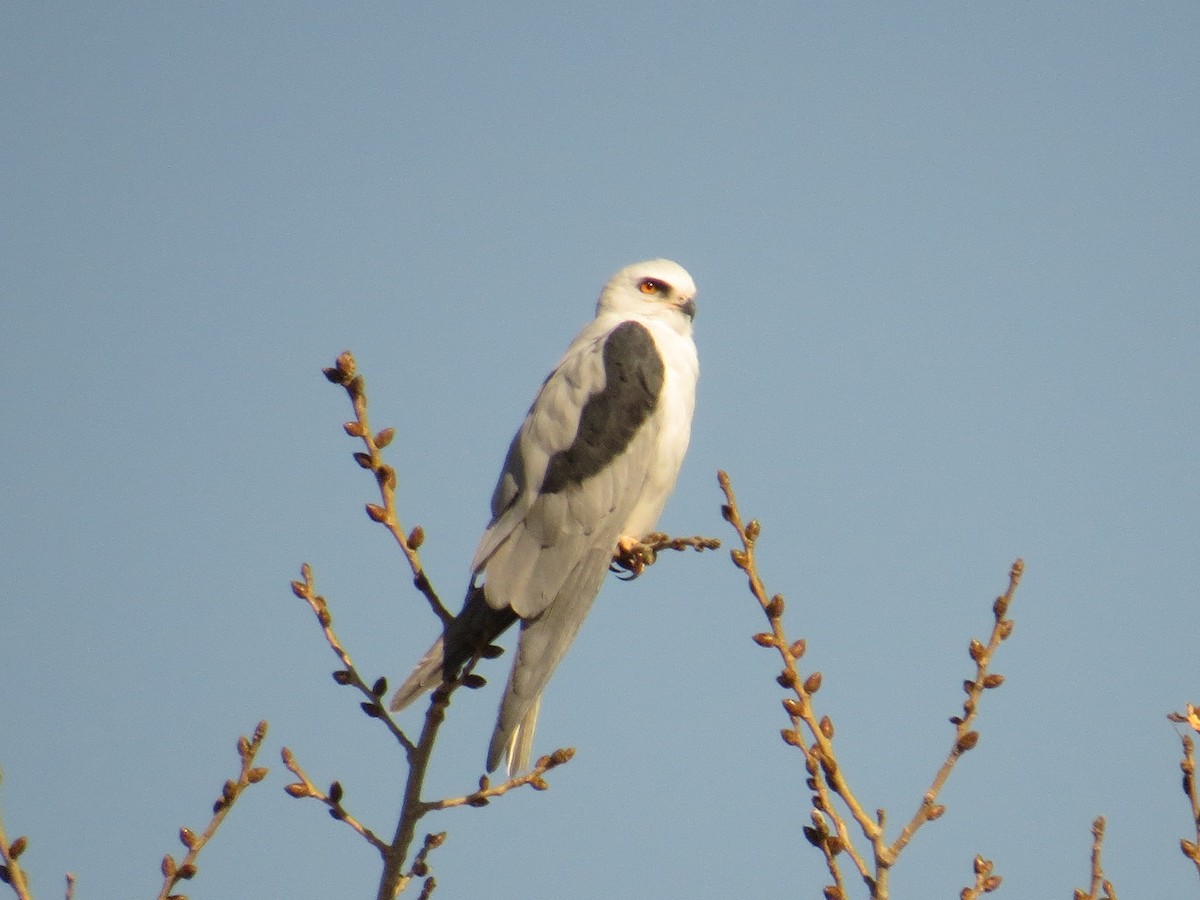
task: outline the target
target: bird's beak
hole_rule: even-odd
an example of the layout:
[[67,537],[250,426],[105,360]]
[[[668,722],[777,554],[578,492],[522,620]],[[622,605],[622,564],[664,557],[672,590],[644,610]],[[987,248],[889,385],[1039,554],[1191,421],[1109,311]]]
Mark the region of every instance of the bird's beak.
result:
[[692,298],[688,298],[677,304],[677,308],[687,316],[690,320],[694,319],[696,312],[696,306],[694,301]]

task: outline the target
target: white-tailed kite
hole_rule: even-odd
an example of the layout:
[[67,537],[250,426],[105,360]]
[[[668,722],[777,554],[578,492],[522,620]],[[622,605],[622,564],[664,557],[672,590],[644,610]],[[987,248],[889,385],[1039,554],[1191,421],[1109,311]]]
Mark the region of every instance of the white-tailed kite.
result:
[[616,551],[628,551],[653,529],[674,486],[690,437],[699,362],[692,336],[695,287],[690,274],[675,262],[657,259],[625,267],[608,281],[599,298],[595,319],[579,333],[542,386],[512,442],[491,502],[492,518],[473,557],[471,582],[463,609],[394,695],[390,708],[399,710],[447,678],[456,678],[463,665],[514,622],[520,620],[520,636],[487,758],[487,769],[492,772],[504,756],[509,774],[528,767],[542,692],[575,637],[598,592]]

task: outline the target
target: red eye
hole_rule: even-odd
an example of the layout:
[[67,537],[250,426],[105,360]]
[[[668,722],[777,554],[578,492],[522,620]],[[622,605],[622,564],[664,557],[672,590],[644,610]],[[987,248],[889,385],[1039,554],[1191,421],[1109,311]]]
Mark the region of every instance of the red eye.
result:
[[664,289],[663,285],[656,280],[647,278],[642,280],[639,285],[639,288],[642,293],[649,295],[663,293]]

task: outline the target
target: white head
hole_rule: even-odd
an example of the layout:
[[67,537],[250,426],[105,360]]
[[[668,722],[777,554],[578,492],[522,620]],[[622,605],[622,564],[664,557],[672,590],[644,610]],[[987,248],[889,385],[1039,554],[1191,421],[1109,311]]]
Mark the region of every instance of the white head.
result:
[[696,287],[690,274],[679,264],[667,259],[655,259],[626,266],[611,277],[602,291],[597,306],[597,314],[610,313],[665,320],[678,330],[687,331],[695,314]]

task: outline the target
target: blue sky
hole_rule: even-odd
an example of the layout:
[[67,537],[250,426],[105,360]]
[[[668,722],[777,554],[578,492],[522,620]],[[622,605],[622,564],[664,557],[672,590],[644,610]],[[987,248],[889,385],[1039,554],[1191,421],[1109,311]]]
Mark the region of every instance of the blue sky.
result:
[[[948,748],[971,636],[983,636],[1012,559],[1028,560],[1013,635],[995,663],[1008,682],[985,698],[980,740],[943,793],[948,815],[920,834],[893,874],[895,896],[956,896],[977,852],[995,859],[1005,897],[1064,896],[1085,882],[1091,818],[1109,816],[1106,863],[1118,891],[1165,897],[1195,892],[1195,875],[1177,849],[1189,826],[1168,711],[1199,700],[1200,469],[1198,8],[1190,3],[636,4],[7,3],[0,13],[0,416],[0,556],[0,758],[5,825],[32,840],[24,860],[42,897],[74,870],[82,897],[151,896],[179,825],[197,827],[235,762],[234,737],[268,718],[270,778],[246,796],[204,856],[192,898],[371,896],[378,876],[373,851],[316,807],[287,798],[277,750],[286,743],[317,780],[342,779],[354,814],[387,831],[399,799],[400,754],[329,677],[335,661],[287,582],[309,560],[343,638],[365,673],[402,677],[435,630],[386,534],[361,513],[373,486],[350,459],[346,400],[318,371],[349,347],[367,376],[376,425],[393,425],[404,520],[427,528],[426,564],[445,597],[458,596],[506,445],[540,380],[590,312],[604,278],[625,263],[665,254],[696,277],[702,377],[691,452],[662,525],[727,538],[714,471],[728,469],[746,512],[763,520],[762,574],[789,598],[789,632],[807,639],[846,767],[866,804],[906,818]],[[451,835],[432,860],[445,896],[712,897],[817,894],[826,876],[799,831],[808,818],[800,756],[782,745],[775,660],[748,639],[762,622],[723,553],[669,558],[632,586],[610,582],[545,699],[537,749],[580,748],[551,786],[427,822]],[[507,656],[486,689],[455,700],[431,792],[469,791],[480,771]]]

